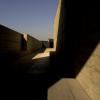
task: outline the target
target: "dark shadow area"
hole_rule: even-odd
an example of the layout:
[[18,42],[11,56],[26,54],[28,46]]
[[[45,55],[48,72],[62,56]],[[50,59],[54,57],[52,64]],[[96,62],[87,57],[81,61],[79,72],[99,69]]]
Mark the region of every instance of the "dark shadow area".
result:
[[77,1],[67,0],[62,0],[60,17],[59,24],[57,42],[57,48],[56,52],[51,52],[50,66],[50,68],[51,66],[49,79],[51,79],[50,83],[49,81],[49,86],[53,85],[55,83],[60,79],[63,77],[70,78],[75,78],[80,72],[83,69],[84,65],[86,62],[88,60],[98,44],[100,43],[100,14],[99,16],[100,9],[97,1],[91,2],[85,0]]
[[27,41],[25,40],[23,34],[21,37],[21,50],[25,51],[26,49],[27,51]]
[[42,43],[42,48],[44,48],[45,49],[50,47],[49,42],[50,41],[41,41]]
[[[21,78],[29,81],[27,82],[33,81],[33,83],[29,85],[31,86],[32,84],[32,91],[34,91],[34,94],[32,96],[34,97],[31,97],[35,100],[35,99],[38,100],[36,99],[41,100],[47,100],[47,94],[49,81],[49,79],[50,81],[49,76],[50,63],[49,60],[50,60],[49,57],[48,55],[48,57],[44,57],[32,60],[33,61],[36,63],[32,64],[30,69],[26,71],[23,75],[24,78]],[[20,74],[19,77],[21,76]],[[30,65],[29,66],[30,68]]]
[[14,70],[22,73],[25,72],[31,68],[31,67],[34,63],[35,62],[39,59],[32,60],[34,59],[31,58],[33,58],[38,54],[44,52],[45,49],[42,49],[38,50],[32,53],[25,56],[19,58],[15,60],[12,64],[13,65],[15,69]]
[[[32,59],[36,54],[41,53],[46,49],[41,48],[36,50],[37,51],[32,52],[32,55],[30,52],[22,56],[20,56],[21,52],[22,54],[24,50],[25,51],[27,52],[27,46],[26,42],[21,34],[18,33],[8,28],[1,25],[0,26],[0,76],[1,84],[0,86],[2,87],[1,91],[1,95],[4,95],[3,98],[17,99],[23,99],[32,100],[30,99],[39,100],[47,100],[47,88],[45,79],[44,79],[44,73],[42,73],[43,75],[37,74],[29,74],[28,72],[32,66],[38,59],[37,59],[33,61]],[[41,78],[42,76],[42,80]],[[42,69],[43,71],[43,68]]]
[[44,43],[42,41],[42,48],[46,49],[46,47]]
[[[44,58],[39,58],[34,60],[30,59],[34,62],[31,66],[30,63],[28,66],[28,64],[26,65],[30,68],[28,69],[27,70],[23,72],[24,71],[22,71],[18,73],[17,71],[17,75],[16,77],[18,78],[16,78],[19,83],[22,83],[17,85],[21,87],[20,89],[23,89],[20,91],[22,92],[20,93],[25,92],[23,93],[27,95],[24,95],[24,98],[26,98],[30,100],[31,99],[38,100],[36,99],[41,100],[47,100],[47,96],[48,82],[49,78],[48,80],[49,65],[49,58],[47,57],[42,57]],[[17,96],[21,95],[18,93],[19,95]],[[24,64],[23,67],[25,66]],[[24,87],[25,85],[25,89]]]
[[[5,86],[3,88],[5,94],[8,98],[15,99],[13,98],[18,99],[25,99],[32,100],[30,99],[39,100],[47,100],[47,90],[48,78],[49,62],[49,58],[48,57],[44,57],[44,58],[35,59],[33,60],[32,58],[28,58],[28,62],[27,63],[22,61],[23,62],[21,66],[21,61],[18,66],[14,63],[12,64],[11,62],[8,66],[8,64],[4,66],[4,65],[1,67],[5,67],[5,70],[2,72],[1,77],[1,81],[2,79],[1,85]],[[13,67],[18,67],[19,69],[14,70]],[[8,68],[10,65],[11,69],[6,69],[7,66]],[[47,61],[48,61],[48,63],[46,63]],[[25,68],[26,66],[27,68],[27,69]],[[2,84],[6,83],[5,84],[5,85]]]
[[0,25],[0,56],[1,60],[5,59],[4,60],[8,59],[9,60],[13,58],[14,59],[16,59],[18,56],[19,51],[17,50],[20,48],[21,34],[11,29],[9,29],[9,28],[2,25]]
[[52,48],[54,47],[54,39],[49,39],[49,43],[51,49]]
[[[31,55],[32,51],[34,51],[34,54],[31,56],[35,56],[37,53],[45,51],[43,50],[45,49],[41,48],[41,46],[36,47],[36,49],[37,50],[33,50],[31,45],[29,43],[28,46],[30,46],[31,47],[27,47],[27,46],[27,42],[24,38],[24,34],[23,36],[22,34],[11,29],[2,25],[0,25],[0,60],[1,70],[5,72],[10,72],[14,69],[16,69],[16,65],[17,66],[15,62],[21,59],[21,57],[25,57],[29,55]],[[40,41],[37,40],[35,38],[29,37],[31,38],[27,41],[30,42],[31,44],[32,40],[31,42],[32,38],[34,42],[36,40],[36,43],[37,41],[39,45],[39,42],[41,45]],[[19,64],[18,66],[20,67]],[[33,48],[35,49],[35,47]]]
[[2,85],[1,91],[4,91],[0,93],[2,94],[0,95],[6,95],[2,98],[9,98],[13,100],[14,99],[22,99],[33,100],[31,99],[38,100],[36,99],[41,100],[47,100],[47,87],[44,85],[46,84],[44,80],[42,79],[44,78],[40,79],[39,77],[35,77],[34,79],[34,77],[31,79],[28,77],[29,78],[23,77],[20,75],[20,77],[17,76],[16,78],[14,75],[14,73],[12,78],[12,75],[8,77],[8,76],[4,79],[1,81],[1,87]]
[[[60,18],[58,33],[57,42],[57,48],[56,52],[51,52],[50,58],[50,62],[48,66],[44,66],[45,62],[44,61],[42,67],[37,63],[38,67],[34,65],[34,63],[40,60],[41,61],[40,59],[32,60],[33,55],[31,56],[27,59],[27,57],[20,60],[20,58],[16,59],[20,61],[16,62],[13,58],[12,60],[11,54],[5,54],[1,53],[0,56],[1,60],[4,60],[1,58],[8,59],[8,64],[5,60],[0,63],[3,64],[2,68],[4,69],[1,76],[3,77],[5,76],[6,83],[5,90],[11,90],[11,94],[13,94],[18,99],[22,97],[22,99],[25,98],[29,100],[31,99],[38,100],[47,100],[47,89],[54,84],[60,79],[64,77],[69,78],[75,78],[80,72],[83,68],[87,60],[88,60],[98,44],[100,43],[100,17],[99,15],[100,9],[98,5],[100,3],[95,1],[94,2],[90,2],[85,0],[71,1],[73,0],[62,0]],[[24,45],[25,41],[21,43],[23,44],[23,45],[22,49],[26,49],[26,45]],[[18,90],[19,91],[17,95],[15,92],[12,91],[16,91]],[[34,53],[34,57],[35,55],[40,52]],[[43,44],[43,49],[44,51],[45,47]],[[11,57],[11,60],[8,58]],[[32,66],[35,66],[35,67],[32,68]],[[40,58],[43,59],[45,58]],[[9,65],[10,67],[8,68]]]
[[17,56],[16,58],[16,53],[12,52],[0,52],[0,59],[1,73],[4,73],[6,75],[11,73],[15,73],[16,72],[17,74],[17,70],[19,72],[23,72],[29,69],[29,65],[31,68],[31,65],[36,61],[34,60],[33,62],[32,57],[33,57],[39,53],[40,53],[44,51],[44,49],[42,50],[38,50],[31,54],[27,54],[27,55],[20,57]]

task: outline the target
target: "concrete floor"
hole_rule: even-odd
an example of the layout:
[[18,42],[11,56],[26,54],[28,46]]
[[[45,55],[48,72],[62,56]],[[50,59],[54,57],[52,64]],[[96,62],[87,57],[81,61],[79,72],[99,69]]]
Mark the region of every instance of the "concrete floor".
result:
[[48,89],[48,100],[91,100],[83,89],[79,83],[76,79],[66,78],[64,78],[60,80]]

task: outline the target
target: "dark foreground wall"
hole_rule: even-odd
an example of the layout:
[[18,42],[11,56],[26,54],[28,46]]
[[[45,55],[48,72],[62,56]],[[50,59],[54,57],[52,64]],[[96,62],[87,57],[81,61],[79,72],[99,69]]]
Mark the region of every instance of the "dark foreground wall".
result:
[[[54,34],[58,34],[57,37],[57,46],[55,54],[56,55],[54,61],[51,62],[56,62],[54,68],[55,66],[55,74],[58,70],[60,73],[64,73],[64,77],[79,77],[77,78],[83,87],[84,91],[85,90],[92,100],[97,100],[100,98],[99,94],[100,94],[100,71],[100,59],[99,55],[100,51],[100,16],[99,12],[100,12],[99,2],[96,0],[97,1],[81,0],[76,1],[68,0],[62,0],[61,5],[60,13],[59,22],[58,32]],[[87,65],[86,63],[87,61]]]

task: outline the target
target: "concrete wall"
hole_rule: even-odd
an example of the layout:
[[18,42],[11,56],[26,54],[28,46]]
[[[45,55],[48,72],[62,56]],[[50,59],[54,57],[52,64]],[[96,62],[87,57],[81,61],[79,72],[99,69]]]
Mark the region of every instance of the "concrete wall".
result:
[[89,96],[90,96],[91,100],[100,100],[100,43],[99,43],[94,51],[88,60],[85,64],[83,68],[77,77],[77,79],[80,83],[85,91],[86,91]]
[[100,12],[99,2],[97,1],[89,2],[85,0],[79,0],[75,1],[67,0],[62,0],[61,5],[60,14],[60,18],[58,15],[59,20],[58,29],[57,43],[57,48],[55,54],[57,54],[55,58],[52,62],[55,62],[53,67],[55,67],[55,73],[63,74],[61,75],[64,77],[66,77],[77,78],[80,83],[83,87],[83,88],[92,100],[99,100],[100,98],[100,16],[98,12]]
[[22,34],[19,33],[8,28],[1,25],[0,26],[0,52],[19,52],[21,49],[21,42]]
[[[52,39],[49,39],[49,42],[50,48],[54,49],[55,47],[54,46],[54,41],[56,40]],[[56,50],[57,49],[55,49],[55,50]]]
[[50,46],[49,41],[41,41],[42,43],[42,47],[45,48],[49,48]]
[[54,20],[53,32],[54,36],[54,51],[56,51],[56,46],[58,33],[59,25],[59,21],[61,8],[61,0],[59,0],[56,14]]
[[42,49],[42,42],[27,34],[24,34],[24,38],[26,41],[27,46],[26,44],[27,48],[28,53],[29,52],[33,52],[37,50]]
[[38,40],[26,34],[24,34],[24,35],[15,31],[4,26],[0,25],[0,55],[2,60],[2,57],[6,58],[8,57],[6,56],[11,57],[12,54],[13,56],[14,57],[19,57],[24,56],[37,50],[42,48],[42,43]]

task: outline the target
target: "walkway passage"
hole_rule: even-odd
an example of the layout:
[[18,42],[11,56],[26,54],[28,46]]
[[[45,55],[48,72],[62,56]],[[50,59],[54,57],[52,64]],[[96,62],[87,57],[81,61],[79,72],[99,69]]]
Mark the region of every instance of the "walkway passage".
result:
[[28,70],[28,69],[31,70],[34,72],[35,72],[35,70],[33,71],[33,69],[35,69],[39,68],[39,65],[42,70],[44,68],[41,68],[47,66],[48,63],[49,65],[49,59],[50,53],[49,55],[50,51],[54,51],[50,48],[47,48],[47,49],[43,51],[44,50],[33,52],[32,54],[22,57],[13,63],[16,65],[16,68],[22,70],[20,69],[25,70],[23,69]]
[[39,74],[46,73],[47,70],[49,66],[49,62],[50,56],[49,50],[46,49],[43,53],[39,53],[34,57],[31,59],[36,60],[30,69],[30,72],[29,73]]

